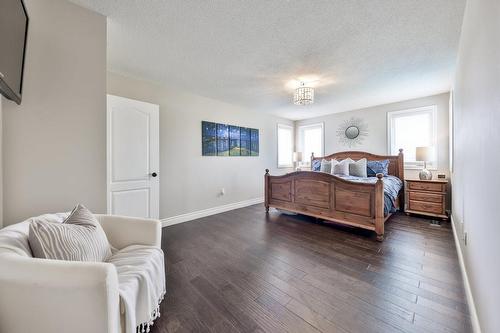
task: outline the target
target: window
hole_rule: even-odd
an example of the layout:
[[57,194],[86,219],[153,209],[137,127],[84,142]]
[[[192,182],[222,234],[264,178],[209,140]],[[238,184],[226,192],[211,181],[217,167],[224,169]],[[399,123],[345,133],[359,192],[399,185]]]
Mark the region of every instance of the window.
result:
[[278,154],[278,168],[282,168],[293,167],[292,157],[293,155],[293,127],[288,125],[278,124],[277,129]]
[[300,126],[299,125],[298,132],[298,150],[303,153],[303,164],[301,165],[310,166],[310,161],[311,155],[313,152],[315,156],[324,156],[324,124],[322,123]]
[[429,106],[416,109],[388,112],[388,147],[390,155],[397,155],[401,147],[404,151],[405,168],[421,168],[424,162],[420,161],[416,161],[416,147],[423,146],[432,147],[432,159],[427,162],[427,167],[431,169],[437,169],[437,148],[436,150],[437,138],[436,134],[437,126],[437,117],[436,106]]

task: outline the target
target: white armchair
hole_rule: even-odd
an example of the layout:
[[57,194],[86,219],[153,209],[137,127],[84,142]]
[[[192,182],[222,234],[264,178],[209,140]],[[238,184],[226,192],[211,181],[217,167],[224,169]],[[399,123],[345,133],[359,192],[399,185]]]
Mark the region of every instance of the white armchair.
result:
[[[123,316],[120,312],[117,271],[112,263],[71,262],[33,258],[28,243],[29,220],[0,229],[0,332],[19,333],[29,332],[50,333],[54,332],[93,333],[103,332],[114,333],[122,332]],[[161,246],[161,223],[156,220],[104,215],[96,215],[113,247],[121,249],[129,245],[140,245]]]

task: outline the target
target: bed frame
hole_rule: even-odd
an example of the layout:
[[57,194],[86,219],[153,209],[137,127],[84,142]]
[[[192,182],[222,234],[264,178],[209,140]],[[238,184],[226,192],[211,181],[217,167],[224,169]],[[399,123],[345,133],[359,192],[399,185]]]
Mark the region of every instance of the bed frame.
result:
[[[382,174],[377,174],[378,180],[373,184],[360,183],[349,181],[327,173],[307,171],[298,171],[279,176],[271,176],[266,168],[265,179],[265,205],[267,214],[270,207],[286,210],[334,222],[375,231],[379,242],[384,240],[384,224],[392,214],[384,215],[384,195]],[[311,156],[311,167],[314,160],[333,159],[341,160],[349,157],[354,160],[365,158],[369,160],[390,160],[388,174],[404,180],[403,150],[400,148],[398,156],[388,156],[376,155],[365,152],[354,151],[340,152],[322,157]],[[404,188],[402,188],[395,203],[397,209],[404,206]]]

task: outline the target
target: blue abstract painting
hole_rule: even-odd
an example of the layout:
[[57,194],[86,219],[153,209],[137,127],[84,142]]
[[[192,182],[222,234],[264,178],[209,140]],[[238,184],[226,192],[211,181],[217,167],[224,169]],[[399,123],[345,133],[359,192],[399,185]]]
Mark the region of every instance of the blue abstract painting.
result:
[[251,136],[250,140],[251,150],[251,156],[259,156],[259,130],[257,129],[251,129]]
[[259,156],[259,130],[257,129],[242,127],[231,125],[202,121],[202,156]]
[[229,126],[229,134],[230,138],[229,147],[229,155],[232,156],[240,156],[240,127],[236,126]]
[[217,124],[217,155],[220,156],[229,156],[229,126],[225,124]]
[[240,152],[241,156],[249,156],[250,154],[251,146],[250,142],[251,134],[251,129],[242,127],[240,129]]
[[216,140],[216,124],[211,122],[207,122],[203,121],[202,124],[202,156],[215,156],[217,151]]

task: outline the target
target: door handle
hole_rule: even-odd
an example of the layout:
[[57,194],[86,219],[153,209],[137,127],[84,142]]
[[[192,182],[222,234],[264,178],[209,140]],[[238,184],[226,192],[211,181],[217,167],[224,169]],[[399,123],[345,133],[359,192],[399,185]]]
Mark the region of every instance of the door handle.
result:
[[152,178],[153,177],[157,177],[157,173],[156,172],[152,172],[154,173],[151,173]]

